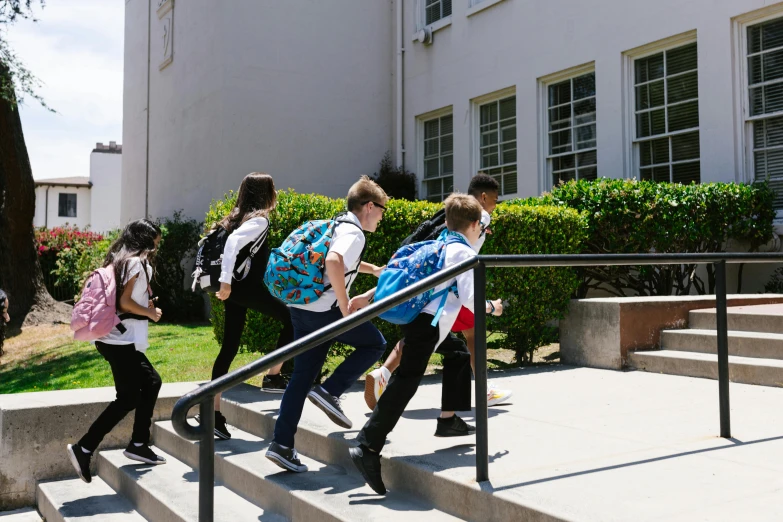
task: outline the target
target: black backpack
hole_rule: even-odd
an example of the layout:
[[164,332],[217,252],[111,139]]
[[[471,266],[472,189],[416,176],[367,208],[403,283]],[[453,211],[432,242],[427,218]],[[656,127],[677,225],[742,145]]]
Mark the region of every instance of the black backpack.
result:
[[[215,293],[220,289],[219,279],[221,272],[223,254],[227,240],[231,234],[222,227],[218,226],[210,231],[208,235],[200,240],[195,262],[195,270],[193,274],[193,283],[192,288],[195,292],[196,285],[206,292]],[[241,281],[249,274],[253,258],[264,245],[268,232],[268,227],[262,234],[242,248],[237,255],[233,276],[237,281]]]
[[401,244],[403,246],[418,242],[437,239],[446,226],[445,219],[446,221],[445,208],[442,208],[429,219],[422,222],[412,234],[405,238]]

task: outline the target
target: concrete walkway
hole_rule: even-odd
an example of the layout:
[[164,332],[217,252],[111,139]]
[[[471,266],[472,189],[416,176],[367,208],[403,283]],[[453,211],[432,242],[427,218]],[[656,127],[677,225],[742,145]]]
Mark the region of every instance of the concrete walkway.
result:
[[[500,386],[515,391],[511,404],[490,408],[490,482],[481,488],[559,519],[585,521],[690,521],[783,520],[783,389],[731,384],[733,440],[719,439],[718,383],[710,380],[636,372],[624,372],[557,366],[544,369],[517,370],[489,376]],[[403,459],[455,481],[475,485],[475,438],[433,438],[441,390],[439,376],[427,377],[391,436],[383,456]],[[323,414],[307,403],[303,423],[351,439],[370,414],[358,388],[347,395],[342,406],[355,425],[348,433],[324,422]],[[269,412],[278,401],[266,399],[264,404]],[[473,423],[472,413],[462,416]]]

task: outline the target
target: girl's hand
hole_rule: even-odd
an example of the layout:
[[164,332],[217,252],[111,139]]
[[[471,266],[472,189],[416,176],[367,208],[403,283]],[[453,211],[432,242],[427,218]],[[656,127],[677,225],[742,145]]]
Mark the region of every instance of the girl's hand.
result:
[[503,302],[500,298],[492,302],[495,308],[493,315],[497,316],[501,316],[503,312]]
[[373,270],[373,275],[377,278],[379,278],[381,274],[386,267],[386,265],[380,267],[376,266]]
[[161,309],[157,308],[149,308],[149,310],[148,317],[153,321],[157,323],[160,319],[162,315],[162,313]]
[[6,312],[2,312],[4,313],[2,314],[4,322],[8,323],[9,321],[10,323],[10,317],[7,311]]
[[362,308],[367,307],[370,303],[370,298],[362,294],[354,297],[350,299],[349,304],[349,312],[352,313],[362,309]]
[[216,297],[224,302],[230,295],[232,290],[230,284],[221,282],[220,289],[216,294]]

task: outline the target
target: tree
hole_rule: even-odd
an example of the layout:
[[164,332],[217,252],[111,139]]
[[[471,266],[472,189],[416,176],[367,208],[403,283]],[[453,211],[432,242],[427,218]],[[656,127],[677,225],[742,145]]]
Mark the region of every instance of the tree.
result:
[[12,323],[18,325],[22,323],[29,324],[68,319],[68,307],[55,301],[46,290],[34,243],[33,221],[35,209],[34,183],[17,104],[23,103],[26,96],[38,101],[41,105],[50,110],[36,91],[40,84],[13,52],[1,31],[20,19],[34,19],[33,4],[45,5],[43,0],[0,0],[0,285],[10,296]]

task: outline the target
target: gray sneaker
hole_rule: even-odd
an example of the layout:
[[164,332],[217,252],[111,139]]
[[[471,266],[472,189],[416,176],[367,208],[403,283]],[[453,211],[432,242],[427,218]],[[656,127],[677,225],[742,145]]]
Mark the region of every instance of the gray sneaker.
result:
[[299,460],[297,451],[293,448],[286,448],[273,441],[264,456],[268,459],[280,467],[287,470],[300,473],[308,471],[308,467]]
[[337,425],[347,429],[351,428],[352,424],[341,408],[340,399],[331,395],[321,385],[315,385],[308,394],[309,400],[325,413]]

